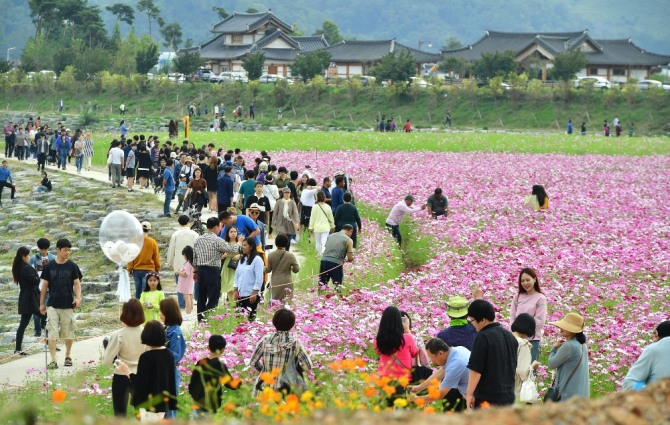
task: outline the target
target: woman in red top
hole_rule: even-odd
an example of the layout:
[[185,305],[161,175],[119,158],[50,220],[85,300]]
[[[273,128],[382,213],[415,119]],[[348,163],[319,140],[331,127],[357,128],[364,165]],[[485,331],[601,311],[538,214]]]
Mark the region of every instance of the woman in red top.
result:
[[195,167],[193,174],[193,179],[189,182],[188,186],[190,194],[190,204],[191,206],[195,205],[198,212],[202,211],[203,206],[208,204],[208,197],[206,194],[207,187],[207,183],[203,176],[203,172],[199,167]]
[[389,306],[384,311],[381,318],[378,332],[375,341],[375,350],[380,356],[380,360],[378,368],[378,373],[382,376],[387,376],[396,379],[403,378],[407,378],[407,384],[411,379],[411,375],[412,359],[418,355],[419,351],[412,335],[405,332],[402,321],[401,312],[397,307]]

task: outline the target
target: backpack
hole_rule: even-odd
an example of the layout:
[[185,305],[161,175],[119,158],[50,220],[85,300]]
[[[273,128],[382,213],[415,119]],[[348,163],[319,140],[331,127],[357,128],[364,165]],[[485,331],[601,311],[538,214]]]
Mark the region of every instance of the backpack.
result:
[[292,353],[289,359],[285,364],[278,378],[279,384],[280,382],[279,391],[281,392],[285,391],[286,393],[301,394],[306,391],[307,387],[303,375],[301,368],[297,365],[297,342],[294,342],[292,349]]

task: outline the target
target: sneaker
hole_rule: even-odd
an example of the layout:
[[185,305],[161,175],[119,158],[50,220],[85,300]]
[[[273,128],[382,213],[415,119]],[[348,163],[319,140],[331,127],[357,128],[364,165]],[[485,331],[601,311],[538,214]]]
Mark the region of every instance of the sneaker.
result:
[[47,369],[52,370],[58,369],[58,366],[56,362],[52,361],[47,365]]
[[104,337],[102,343],[104,349],[106,349],[108,345],[109,340],[108,337]]
[[334,289],[336,293],[341,293],[342,289],[342,284],[336,284],[335,286],[334,284]]
[[73,366],[73,363],[71,358],[70,357],[66,357],[64,362],[64,366],[66,367],[70,367]]
[[20,350],[15,350],[14,353],[16,355],[22,356],[26,356],[29,354],[25,352]]

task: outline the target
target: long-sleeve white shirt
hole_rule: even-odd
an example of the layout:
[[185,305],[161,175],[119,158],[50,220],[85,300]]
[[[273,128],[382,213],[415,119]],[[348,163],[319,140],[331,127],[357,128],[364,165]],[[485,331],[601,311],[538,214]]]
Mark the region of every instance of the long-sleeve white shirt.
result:
[[421,211],[420,207],[408,207],[404,200],[397,203],[392,209],[387,219],[386,218],[386,223],[390,225],[400,225],[404,218],[408,214],[415,213]]

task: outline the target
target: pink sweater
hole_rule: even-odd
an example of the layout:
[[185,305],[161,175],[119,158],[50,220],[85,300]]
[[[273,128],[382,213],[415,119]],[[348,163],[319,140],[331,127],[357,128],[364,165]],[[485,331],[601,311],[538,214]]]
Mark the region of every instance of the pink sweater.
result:
[[412,366],[412,359],[418,355],[419,351],[412,335],[405,333],[404,336],[404,345],[395,353],[395,356],[404,367],[401,366],[396,363],[392,355],[381,354],[377,349],[375,340],[375,351],[380,355],[380,359],[378,369],[378,373],[382,376],[387,376],[397,378],[405,376],[409,379],[411,379],[410,369]]
[[535,291],[533,294],[529,295],[525,293],[517,293],[513,298],[510,313],[510,322],[513,322],[519,314],[526,313],[530,314],[536,320],[536,329],[535,336],[529,340],[541,340],[544,332],[544,327],[547,314],[547,304],[546,297],[541,293]]

